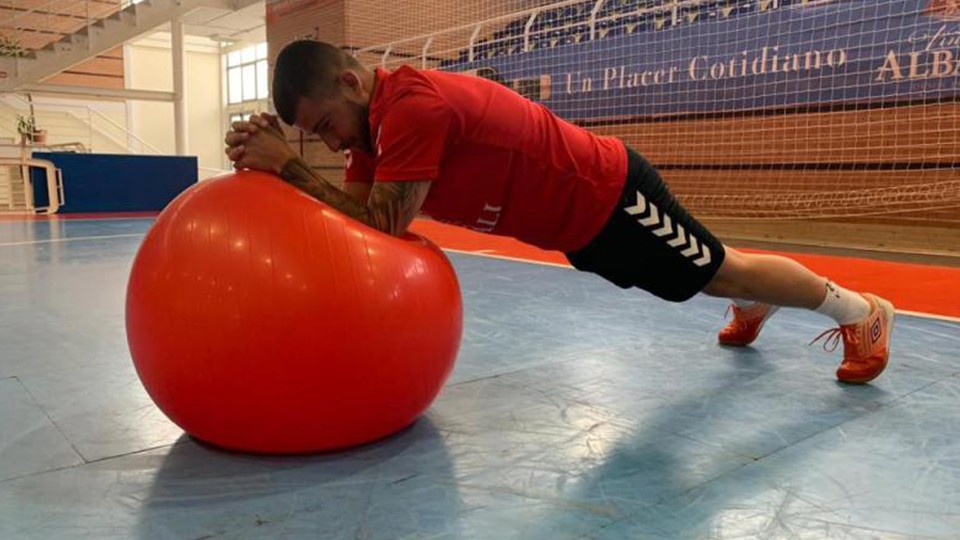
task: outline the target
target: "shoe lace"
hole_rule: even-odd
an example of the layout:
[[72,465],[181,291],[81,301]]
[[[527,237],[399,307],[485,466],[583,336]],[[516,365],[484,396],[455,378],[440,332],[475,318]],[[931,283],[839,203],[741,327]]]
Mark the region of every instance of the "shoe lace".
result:
[[738,330],[742,331],[748,328],[749,324],[744,318],[738,318],[738,309],[733,305],[731,304],[727,306],[726,311],[724,315],[724,320],[728,319],[727,318],[732,310],[734,314],[733,320],[728,323],[728,328],[735,328]]
[[733,320],[726,324],[728,329],[735,329],[738,331],[743,331],[748,329],[753,322],[748,316],[744,314],[743,309],[732,304],[727,305],[727,311],[722,315],[725,321],[729,316],[731,311],[733,311]]
[[823,349],[828,352],[834,352],[842,339],[846,342],[856,344],[860,342],[854,326],[841,326],[829,329],[823,332],[811,341],[807,346],[811,346],[822,338],[827,337],[823,344]]

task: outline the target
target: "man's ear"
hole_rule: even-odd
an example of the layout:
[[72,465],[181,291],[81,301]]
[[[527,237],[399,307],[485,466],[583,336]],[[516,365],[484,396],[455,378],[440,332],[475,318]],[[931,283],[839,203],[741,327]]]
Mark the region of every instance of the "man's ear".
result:
[[362,81],[358,73],[352,70],[348,69],[341,71],[339,78],[340,83],[351,93],[357,95],[362,94]]

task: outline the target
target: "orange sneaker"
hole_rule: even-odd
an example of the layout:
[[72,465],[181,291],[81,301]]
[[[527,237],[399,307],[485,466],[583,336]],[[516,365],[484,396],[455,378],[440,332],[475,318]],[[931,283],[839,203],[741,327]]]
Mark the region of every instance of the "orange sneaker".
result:
[[842,337],[844,349],[844,358],[836,373],[839,381],[852,384],[862,384],[873,380],[883,372],[888,362],[890,336],[893,328],[895,313],[893,304],[888,301],[871,294],[861,294],[871,305],[871,313],[860,322],[827,330],[812,341],[810,345],[827,335],[823,348],[829,352],[834,351]]
[[730,323],[718,333],[719,344],[733,346],[747,346],[755,340],[767,319],[775,313],[780,307],[762,303],[758,303],[742,308],[732,303],[728,308],[727,313],[732,309],[734,316]]

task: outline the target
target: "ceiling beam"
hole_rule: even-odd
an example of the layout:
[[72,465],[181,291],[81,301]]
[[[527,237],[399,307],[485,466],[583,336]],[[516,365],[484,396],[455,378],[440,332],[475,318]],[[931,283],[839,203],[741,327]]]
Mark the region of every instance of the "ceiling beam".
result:
[[57,85],[40,83],[28,85],[18,88],[17,92],[23,93],[63,95],[103,99],[117,99],[147,101],[174,102],[174,92],[169,92],[145,90],[100,88],[64,85]]

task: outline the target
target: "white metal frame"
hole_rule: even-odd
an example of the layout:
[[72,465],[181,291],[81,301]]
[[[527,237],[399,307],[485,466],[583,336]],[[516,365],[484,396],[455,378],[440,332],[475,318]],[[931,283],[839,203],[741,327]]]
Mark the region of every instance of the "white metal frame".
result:
[[[65,202],[65,193],[63,183],[62,171],[51,162],[47,160],[33,159],[0,158],[0,166],[20,167],[20,179],[10,178],[11,182],[18,180],[22,181],[26,200],[24,208],[17,208],[11,207],[11,212],[15,213],[32,214],[41,213],[54,215]],[[31,181],[33,168],[43,169],[46,174],[49,202],[48,206],[38,207],[35,204],[33,187]]]

